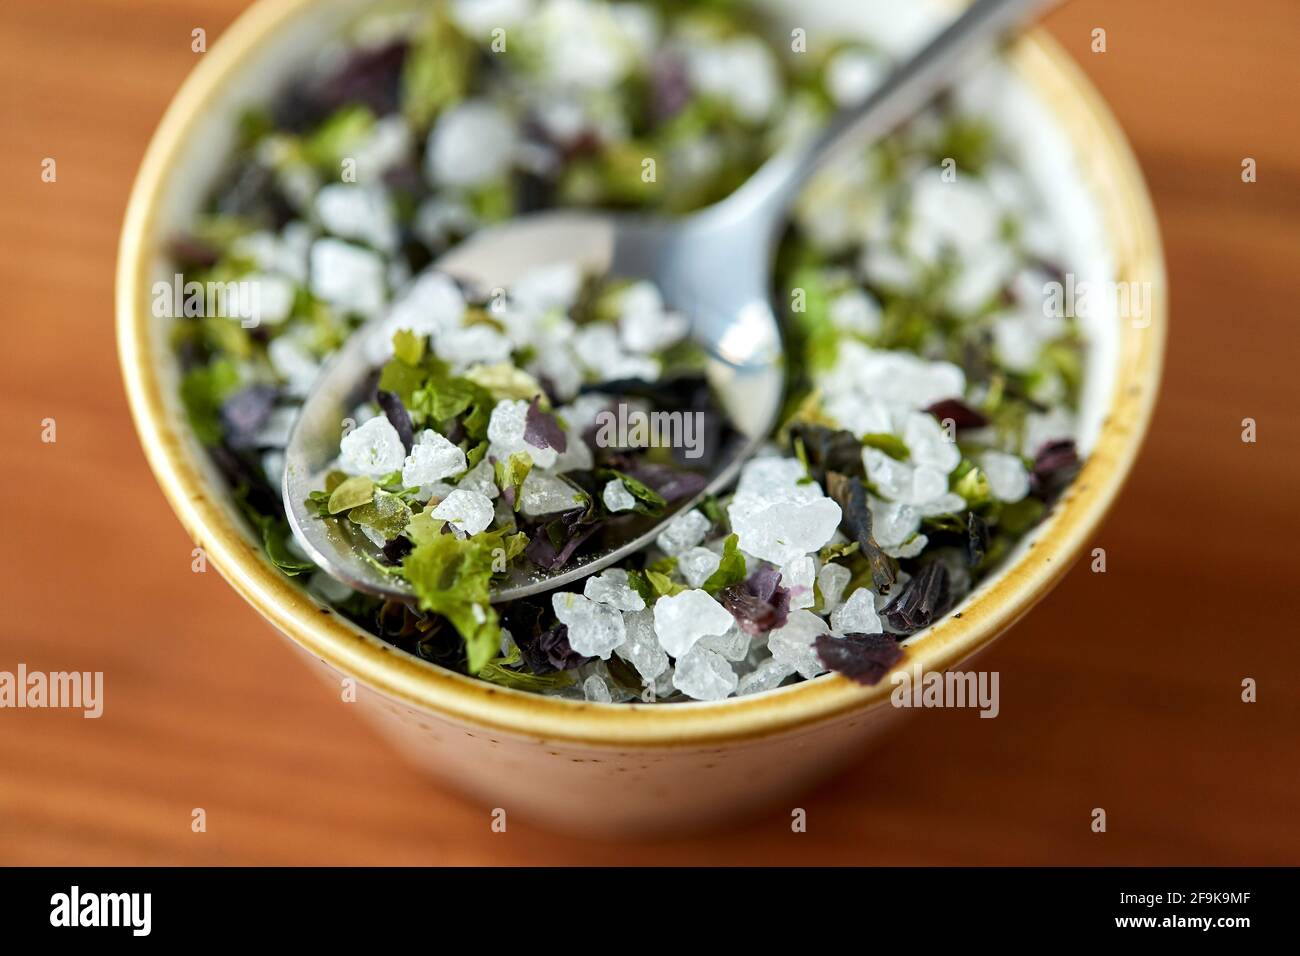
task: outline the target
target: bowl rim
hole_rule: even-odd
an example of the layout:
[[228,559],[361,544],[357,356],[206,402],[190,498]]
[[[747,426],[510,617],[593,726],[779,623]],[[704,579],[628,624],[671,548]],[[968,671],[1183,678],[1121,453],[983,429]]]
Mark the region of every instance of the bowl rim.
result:
[[[226,78],[270,38],[308,12],[312,0],[261,0],[243,12],[209,50],[175,94],[149,144],[132,189],[119,244],[115,302],[118,352],[132,416],[151,470],[180,521],[220,573],[246,601],[307,654],[402,704],[472,727],[531,738],[601,747],[698,745],[749,740],[801,728],[884,703],[894,687],[888,679],[864,688],[835,673],[755,696],[671,705],[601,704],[555,698],[504,688],[443,669],[389,645],[322,605],[271,565],[235,521],[225,493],[208,485],[196,441],[171,414],[147,297],[150,270],[159,248],[154,231],[160,198],[190,131]],[[1126,323],[1119,339],[1114,390],[1097,442],[1078,476],[1040,527],[1026,552],[952,614],[933,625],[921,640],[908,644],[896,670],[944,671],[988,645],[1038,602],[1064,574],[1111,506],[1134,462],[1151,417],[1159,385],[1167,327],[1166,279],[1156,217],[1137,163],[1117,123],[1078,65],[1039,27],[1016,39],[1004,59],[1038,94],[1066,134],[1086,178],[1105,186],[1092,190],[1115,251],[1116,279],[1152,283],[1151,318],[1145,329]]]

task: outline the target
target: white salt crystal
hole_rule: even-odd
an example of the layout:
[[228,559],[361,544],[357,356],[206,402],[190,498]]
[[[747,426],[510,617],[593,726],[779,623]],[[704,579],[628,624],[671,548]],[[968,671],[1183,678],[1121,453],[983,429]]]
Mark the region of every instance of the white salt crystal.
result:
[[339,603],[348,599],[354,593],[352,588],[323,571],[315,571],[309,578],[308,590],[331,603]]
[[477,492],[493,500],[499,496],[499,490],[495,482],[495,473],[491,462],[485,458],[464,474],[456,486],[464,490]]
[[441,434],[431,429],[424,429],[416,438],[410,454],[406,457],[402,469],[402,485],[407,488],[417,488],[464,472],[467,464],[464,452]]
[[256,294],[250,316],[246,316],[255,326],[260,324],[277,325],[284,321],[292,311],[296,290],[294,282],[283,276],[271,274],[250,274],[243,279]]
[[691,588],[700,588],[718,569],[721,562],[721,555],[705,547],[693,547],[678,555],[677,569]]
[[581,471],[590,470],[595,463],[590,446],[581,438],[581,432],[570,424],[569,428],[565,430],[566,447],[564,451],[558,453],[555,462],[550,466],[552,473],[561,474],[571,471]]
[[802,556],[818,550],[830,540],[841,520],[841,509],[836,502],[823,496],[809,500],[768,500],[738,494],[727,508],[733,532],[737,534],[740,549],[749,555],[783,566]]
[[889,546],[881,546],[881,550],[889,556],[901,559],[916,557],[923,551],[928,542],[928,536],[921,534],[917,534],[901,544]]
[[273,409],[267,419],[257,433],[255,440],[257,447],[281,449],[287,445],[299,410],[298,406],[280,406]]
[[385,263],[382,257],[373,251],[334,238],[323,238],[312,244],[310,258],[310,286],[314,295],[341,310],[369,317],[375,315],[383,306],[386,294]]
[[943,494],[917,505],[916,510],[921,517],[929,517],[963,511],[967,508],[965,501],[960,495],[953,492],[947,492]]
[[592,702],[608,703],[612,701],[610,690],[606,682],[599,675],[593,674],[585,679],[582,686],[585,699]]
[[673,676],[673,686],[688,696],[698,700],[721,700],[729,696],[737,688],[738,680],[731,666],[721,655],[696,645],[679,658]]
[[459,535],[470,536],[480,533],[490,525],[494,516],[494,508],[491,500],[485,496],[476,492],[463,490],[458,488],[450,492],[431,513],[432,517],[447,521]]
[[827,62],[825,70],[825,80],[828,91],[835,104],[842,108],[854,106],[864,101],[878,84],[886,70],[886,65],[881,57],[861,49],[851,47],[837,52]]
[[712,524],[707,517],[696,508],[672,518],[656,539],[656,544],[667,555],[676,556],[700,544]]
[[616,608],[622,611],[639,611],[646,607],[645,602],[641,595],[628,584],[629,578],[626,570],[619,568],[609,568],[600,574],[586,579],[584,594],[590,600]]
[[853,634],[877,634],[883,631],[876,609],[874,592],[866,588],[857,588],[842,605],[830,614],[831,629],[838,635]]
[[352,156],[355,160],[359,179],[369,182],[379,182],[387,171],[403,163],[410,156],[413,144],[410,126],[400,114],[394,114],[380,119],[375,123],[369,136],[352,149]]
[[986,451],[979,458],[978,463],[988,479],[990,490],[994,498],[1000,501],[1011,503],[1019,501],[1027,495],[1029,490],[1029,474],[1021,459],[1017,456],[995,451]]
[[488,455],[504,462],[512,454],[523,451],[528,453],[537,468],[550,468],[559,456],[554,448],[542,449],[527,443],[524,439],[526,428],[526,419],[529,403],[522,400],[506,400],[499,401],[492,411],[488,424],[487,435],[490,444]]
[[883,546],[897,546],[912,537],[920,527],[921,515],[914,506],[896,502],[886,502],[874,496],[869,496],[868,503],[872,516],[872,531],[877,543]]
[[531,270],[517,279],[510,287],[509,296],[514,303],[531,310],[540,311],[555,309],[566,311],[575,303],[582,282],[582,271],[576,264],[566,262]]
[[827,374],[828,385],[838,388],[851,386],[864,396],[908,406],[913,409],[925,408],[941,400],[963,396],[965,392],[965,374],[957,365],[944,361],[930,361],[909,352],[874,349],[854,340],[845,340],[841,344],[836,363]]
[[832,323],[838,329],[858,335],[871,336],[879,332],[882,319],[882,311],[880,305],[869,294],[855,287],[842,293],[832,301],[829,310],[829,317]]
[[434,336],[434,347],[438,356],[458,370],[476,363],[491,365],[509,360],[513,346],[507,338],[490,325],[479,323],[462,328],[446,330]]
[[608,481],[602,492],[602,499],[607,509],[612,512],[628,511],[634,508],[636,504],[636,499],[626,487],[622,481],[618,479]]
[[708,635],[700,639],[699,645],[720,654],[726,659],[732,661],[741,661],[745,660],[750,650],[751,636],[741,628],[734,620],[729,629],[721,635]]
[[772,456],[755,459],[745,465],[738,483],[736,494],[741,496],[779,500],[813,500],[823,496],[820,489],[815,483],[802,481],[807,477],[806,469],[797,459]]
[[573,650],[582,655],[608,659],[613,650],[625,641],[626,635],[622,613],[614,608],[593,602],[582,596],[569,592],[559,592],[552,595],[553,608],[559,621],[566,625],[569,642]]
[[933,467],[946,476],[960,463],[961,454],[955,442],[941,424],[929,413],[913,412],[907,417],[902,437],[910,452],[910,460],[916,465]]
[[820,635],[827,633],[827,624],[818,615],[806,610],[799,609],[791,611],[786,624],[768,634],[768,646],[773,658],[792,668],[806,678],[812,678],[825,671],[825,667],[815,653],[813,646],[814,640]]
[[370,419],[344,436],[340,444],[340,462],[343,470],[351,474],[362,474],[377,479],[400,469],[405,458],[405,449],[396,430],[385,416],[379,415]]
[[654,606],[654,626],[661,645],[666,652],[676,659],[688,650],[701,638],[707,635],[722,635],[735,623],[732,615],[710,595],[701,590],[688,590],[676,595],[661,597]]
[[[456,488],[448,483],[440,481],[436,481],[420,485],[418,497],[427,502],[432,501],[436,503],[446,498]],[[463,489],[468,491],[474,489]]]
[[823,566],[817,574],[817,586],[821,593],[823,613],[830,613],[840,605],[844,590],[851,579],[852,573],[846,566],[831,562]]
[[432,183],[457,188],[480,186],[501,178],[512,165],[517,144],[515,125],[505,112],[483,101],[468,100],[442,113],[429,137],[425,169]]
[[315,210],[325,230],[344,239],[357,240],[383,252],[391,253],[396,249],[398,242],[398,229],[391,201],[385,190],[380,187],[335,183],[324,186],[315,197]]
[[888,433],[893,429],[888,406],[883,402],[869,398],[865,398],[855,390],[847,389],[828,392],[824,405],[827,414],[841,427],[852,432],[857,437],[869,434]]
[[321,365],[302,343],[288,335],[279,335],[268,344],[267,357],[276,372],[284,382],[285,390],[289,396],[302,399],[308,395],[321,369]]
[[742,36],[735,39],[689,47],[687,63],[693,88],[729,104],[741,119],[751,123],[758,123],[767,119],[780,100],[782,86],[777,64],[772,54],[764,44],[752,36]]
[[654,630],[654,613],[649,608],[625,613],[624,618],[626,640],[615,649],[618,655],[632,664],[645,682],[652,685],[655,681],[669,666],[669,657],[660,645]]
[[739,679],[736,694],[742,696],[774,689],[795,672],[794,668],[784,661],[772,657],[761,662],[754,670]]
[[565,480],[557,476],[533,469],[526,476],[520,490],[520,509],[528,518],[572,510],[580,506],[582,500],[577,490]]
[[635,283],[623,292],[620,301],[619,332],[623,346],[630,351],[645,353],[660,351],[680,341],[688,331],[689,323],[680,315],[665,310],[662,297],[655,283],[643,280]]
[[811,607],[815,601],[814,586],[816,570],[816,560],[809,554],[795,559],[784,567],[781,572],[781,585],[790,591],[790,608],[804,608]]

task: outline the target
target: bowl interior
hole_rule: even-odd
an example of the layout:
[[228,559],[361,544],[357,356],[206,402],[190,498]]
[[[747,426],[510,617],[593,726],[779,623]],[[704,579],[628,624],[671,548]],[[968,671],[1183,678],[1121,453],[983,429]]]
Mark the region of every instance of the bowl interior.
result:
[[[179,369],[168,343],[168,320],[152,317],[147,298],[151,284],[172,276],[164,244],[196,214],[233,144],[236,117],[318,57],[330,55],[332,42],[366,4],[361,0],[265,0],[248,11],[210,51],[174,100],[146,156],[130,205],[119,260],[118,316],[120,352],[134,415],[154,471],[185,525],[232,584],[270,621],[313,654],[405,701],[507,730],[548,730],[562,737],[651,742],[696,735],[728,737],[784,727],[886,698],[889,681],[864,689],[833,675],[752,698],[661,707],[583,704],[495,688],[405,655],[322,608],[262,558],[260,545],[226,496],[221,480],[188,428],[178,395]],[[1082,475],[1055,510],[951,616],[909,640],[907,665],[936,669],[952,665],[993,638],[1050,588],[1117,492],[1144,431],[1158,377],[1163,340],[1163,271],[1153,217],[1135,164],[1109,115],[1068,58],[1041,38],[1026,38],[963,86],[956,96],[992,117],[1061,239],[1064,268],[1080,282],[1151,282],[1152,308],[1145,328],[1121,319],[1109,299],[1082,319],[1089,343],[1079,421],[1079,443],[1088,460]],[[942,24],[947,4],[899,4],[878,0],[846,4],[829,0],[762,0],[762,5],[792,28],[864,35],[890,50],[905,51]]]

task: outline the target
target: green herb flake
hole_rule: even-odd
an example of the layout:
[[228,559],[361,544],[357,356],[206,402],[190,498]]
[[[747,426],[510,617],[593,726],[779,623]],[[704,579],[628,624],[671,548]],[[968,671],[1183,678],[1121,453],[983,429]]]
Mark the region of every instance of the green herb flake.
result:
[[416,129],[427,129],[439,112],[463,98],[469,87],[473,50],[472,44],[455,29],[443,10],[435,9],[418,35],[404,62],[400,83],[400,97],[404,116]]
[[334,515],[356,508],[371,502],[375,494],[375,484],[369,477],[358,475],[345,479],[334,488],[328,499],[327,510],[329,514]]
[[186,373],[181,383],[181,399],[195,433],[203,444],[211,446],[221,442],[224,432],[220,417],[221,404],[239,385],[240,379],[238,371],[230,361],[218,358],[206,366],[197,366]]
[[645,576],[657,597],[664,597],[673,596],[689,589],[686,585],[674,582],[665,574],[657,571],[646,569]]
[[417,334],[409,330],[403,329],[396,332],[393,337],[394,357],[399,361],[411,367],[419,366],[425,354],[427,340],[425,336]]
[[370,135],[375,123],[375,117],[367,107],[359,105],[351,105],[339,109],[321,124],[302,144],[303,157],[314,166],[329,170],[336,176],[342,160],[354,154],[358,146]]
[[514,510],[518,511],[522,502],[521,488],[533,465],[532,457],[524,451],[512,453],[506,461],[496,460],[494,471],[496,483],[502,490],[513,489]]
[[380,490],[375,490],[372,500],[348,511],[348,518],[355,524],[370,529],[383,536],[386,541],[390,541],[403,534],[412,517],[410,508],[399,496]]
[[953,483],[952,490],[962,497],[972,509],[988,503],[992,500],[992,495],[988,480],[982,470],[977,467],[971,467]]
[[887,433],[869,433],[861,437],[862,445],[879,450],[895,460],[904,461],[910,458],[910,451],[905,443],[897,436]]
[[489,585],[492,575],[496,539],[489,536],[477,536],[461,540],[450,534],[443,534],[416,546],[401,563],[401,573],[414,590],[420,609],[445,616],[465,640],[469,672],[474,675],[481,671],[499,650],[500,630],[496,613],[489,601]]
[[478,677],[491,683],[514,689],[536,692],[540,691],[558,689],[569,686],[575,681],[571,671],[559,671],[543,675],[537,675],[527,671],[515,669],[522,661],[522,656],[518,646],[511,646],[509,654],[503,657],[498,657],[488,661],[478,673]]
[[743,581],[747,572],[745,559],[738,549],[738,535],[732,534],[726,538],[718,569],[704,582],[703,589],[711,594],[715,594],[725,588]]
[[616,479],[621,481],[631,495],[635,498],[637,503],[633,510],[641,514],[656,516],[661,515],[668,502],[661,495],[649,486],[625,473],[614,469],[602,469],[600,473],[601,477],[606,480]]

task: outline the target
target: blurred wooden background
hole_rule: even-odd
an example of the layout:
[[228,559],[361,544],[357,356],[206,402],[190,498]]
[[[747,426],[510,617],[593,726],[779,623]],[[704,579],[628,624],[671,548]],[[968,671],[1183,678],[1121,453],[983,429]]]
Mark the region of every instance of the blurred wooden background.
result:
[[[808,833],[792,835],[787,812],[708,838],[633,845],[585,843],[512,823],[508,834],[492,834],[487,813],[447,795],[406,767],[294,658],[215,573],[191,573],[188,541],[149,475],[129,421],[113,348],[112,293],[117,234],[135,167],[168,99],[194,63],[189,31],[199,25],[217,38],[246,0],[6,0],[0,12],[0,249],[4,344],[0,352],[2,484],[7,544],[0,552],[0,668],[105,670],[107,715],[96,722],[62,711],[0,711],[0,864],[141,864],[941,863],[1299,864],[1300,629],[1293,605],[1300,544],[1297,303],[1300,299],[1300,6],[1293,0],[1258,0],[1245,8],[1215,0],[1079,0],[1053,15],[1049,25],[1103,91],[1132,140],[1147,175],[1164,231],[1172,290],[1172,329],[1163,394],[1146,450],[1120,503],[1095,540],[1108,551],[1108,574],[1077,566],[1063,585],[982,661],[1002,673],[1002,716],[989,722],[970,712],[923,712],[855,770],[807,797]],[[1107,808],[1108,833],[1089,832],[1091,808]],[[1258,680],[1259,703],[1240,703],[1242,678]],[[1258,419],[1258,444],[1240,442],[1240,421]],[[44,156],[58,159],[58,184],[40,182]],[[57,418],[58,443],[40,443],[40,421]],[[1107,29],[1108,53],[1089,52],[1089,32]],[[208,832],[191,833],[191,808],[207,809]],[[1240,182],[1241,160],[1258,160],[1258,183]]]

